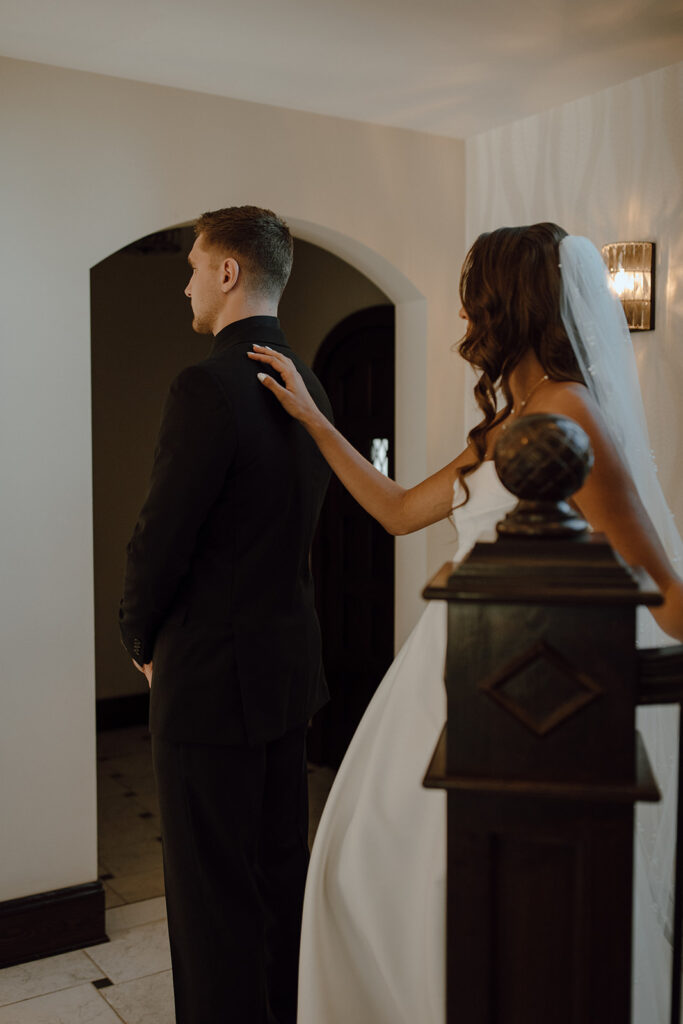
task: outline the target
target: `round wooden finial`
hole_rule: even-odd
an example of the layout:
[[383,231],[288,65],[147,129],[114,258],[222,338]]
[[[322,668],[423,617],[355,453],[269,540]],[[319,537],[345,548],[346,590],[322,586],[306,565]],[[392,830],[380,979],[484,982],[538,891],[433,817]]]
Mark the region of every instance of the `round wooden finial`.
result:
[[575,536],[587,531],[587,525],[565,500],[580,489],[593,464],[593,455],[588,436],[576,422],[565,416],[550,414],[532,414],[519,418],[501,434],[494,451],[495,466],[502,484],[520,499],[518,505],[497,527],[499,534],[529,536]]

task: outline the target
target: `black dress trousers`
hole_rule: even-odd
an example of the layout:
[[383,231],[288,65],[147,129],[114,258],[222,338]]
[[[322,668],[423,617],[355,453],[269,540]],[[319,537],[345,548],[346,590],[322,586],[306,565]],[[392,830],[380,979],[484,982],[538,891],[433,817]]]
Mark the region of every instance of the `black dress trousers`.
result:
[[171,946],[177,1024],[295,1024],[301,916],[308,859],[308,801],[304,726],[273,741],[257,745],[220,745],[174,742],[153,736],[153,754],[161,814],[166,898]]

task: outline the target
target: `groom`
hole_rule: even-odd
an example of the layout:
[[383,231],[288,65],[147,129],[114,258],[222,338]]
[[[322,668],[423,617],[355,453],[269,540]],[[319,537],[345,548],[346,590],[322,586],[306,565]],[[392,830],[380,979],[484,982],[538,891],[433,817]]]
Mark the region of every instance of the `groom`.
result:
[[305,736],[308,719],[327,700],[309,559],[310,546],[329,477],[327,466],[304,430],[270,399],[246,354],[256,342],[292,357],[321,410],[331,418],[329,402],[314,374],[289,350],[277,318],[277,305],[292,268],[292,238],[286,225],[270,211],[244,205],[203,214],[195,225],[196,240],[189,256],[191,277],[185,293],[191,301],[194,331],[215,336],[208,359],[181,372],[171,386],[163,414],[148,494],[128,547],[124,589],[119,616],[124,645],[151,685],[150,726],[162,825],[165,880],[177,1024],[295,1024],[299,935],[308,852],[308,814]]

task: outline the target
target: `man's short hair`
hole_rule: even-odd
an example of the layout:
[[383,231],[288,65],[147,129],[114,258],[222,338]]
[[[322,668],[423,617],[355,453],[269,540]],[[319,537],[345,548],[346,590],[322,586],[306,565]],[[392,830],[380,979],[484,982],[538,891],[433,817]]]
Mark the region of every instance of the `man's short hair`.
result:
[[245,276],[245,283],[248,291],[270,297],[280,298],[290,275],[293,257],[293,240],[287,224],[271,211],[253,206],[239,206],[226,208],[202,214],[196,221],[194,228],[197,238],[201,235],[206,246],[219,250],[222,254],[235,258]]

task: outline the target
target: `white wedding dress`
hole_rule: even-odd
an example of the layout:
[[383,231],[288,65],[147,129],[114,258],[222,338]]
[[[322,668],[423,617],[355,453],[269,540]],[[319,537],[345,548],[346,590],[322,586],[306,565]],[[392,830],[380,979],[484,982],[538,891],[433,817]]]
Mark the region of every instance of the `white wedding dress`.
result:
[[[446,695],[443,679],[446,644],[446,611],[444,602],[430,602],[379,686],[353,738],[329,796],[312,851],[304,908],[300,963],[298,1024],[443,1024],[445,1016],[445,939],[446,805],[444,792],[424,789],[421,783],[446,717]],[[634,986],[634,1024],[665,1024],[670,954],[641,870],[637,868],[636,927],[648,938],[636,959],[638,982]],[[517,501],[502,485],[490,460],[468,478],[471,496],[464,507],[455,510],[457,560],[463,559],[478,539],[495,539],[495,525]]]
[[[446,644],[446,603],[431,602],[389,669],[372,700],[352,740],[327,801],[312,851],[304,908],[300,968],[298,1024],[442,1024],[444,1017],[445,901],[446,846],[445,831],[445,793],[425,790],[421,784],[446,717],[446,693],[443,679]],[[455,511],[458,559],[463,558],[479,538],[494,539],[495,525],[517,501],[499,482],[493,462],[486,462],[467,480],[472,495],[465,506]]]

